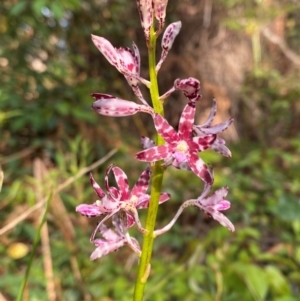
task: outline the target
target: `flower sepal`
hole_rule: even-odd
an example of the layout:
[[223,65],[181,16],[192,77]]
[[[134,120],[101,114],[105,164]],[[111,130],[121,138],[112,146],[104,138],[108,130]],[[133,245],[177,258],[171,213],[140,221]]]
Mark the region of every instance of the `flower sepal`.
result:
[[141,105],[134,102],[118,98],[114,96],[108,94],[100,93],[94,93],[90,95],[96,100],[92,105],[92,109],[96,111],[98,114],[106,116],[117,117],[121,117],[133,115],[139,112],[147,113],[153,115],[153,109],[148,105]]

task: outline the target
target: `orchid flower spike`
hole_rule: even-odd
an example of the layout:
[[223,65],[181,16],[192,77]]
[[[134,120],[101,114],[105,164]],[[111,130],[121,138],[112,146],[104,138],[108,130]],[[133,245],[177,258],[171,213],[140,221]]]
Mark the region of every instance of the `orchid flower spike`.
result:
[[137,0],[137,5],[140,17],[141,23],[143,29],[147,44],[148,44],[149,40],[150,33],[150,29],[153,23],[153,13],[154,15],[153,6],[153,0]]
[[[139,219],[137,209],[141,209],[148,208],[150,197],[146,192],[148,188],[150,179],[151,171],[148,167],[141,175],[131,191],[129,190],[128,179],[125,173],[120,168],[111,164],[106,171],[105,180],[106,194],[96,182],[90,173],[90,180],[94,190],[100,199],[91,205],[87,204],[82,204],[76,207],[76,211],[85,216],[91,217],[95,217],[103,215],[106,215],[98,225],[92,235],[91,240],[93,242],[95,235],[103,222],[120,211],[125,213],[126,218],[125,227],[132,227],[135,223],[141,232],[145,233],[146,231],[142,226]],[[111,171],[113,172],[118,188],[109,186],[109,182],[108,177]],[[161,193],[159,203],[167,201],[171,196],[167,193]]]
[[103,224],[99,227],[98,231],[103,238],[99,239],[100,238],[94,239],[92,243],[97,247],[93,252],[90,257],[91,260],[94,260],[114,251],[115,251],[126,244],[130,246],[132,250],[140,256],[141,252],[140,246],[137,240],[129,235],[126,227],[125,227],[123,219],[117,215],[113,215],[112,222],[115,228],[116,232],[108,228]]
[[94,93],[91,95],[96,101],[92,105],[92,109],[95,110],[98,114],[106,116],[117,117],[122,117],[137,114],[135,113],[142,112],[147,113],[153,115],[154,113],[153,109],[148,105],[141,105],[131,101],[125,100],[115,97],[111,95],[100,93]]
[[127,47],[115,48],[109,41],[102,37],[94,35],[92,35],[92,40],[95,45],[108,61],[112,65],[121,73],[124,75],[128,83],[131,87],[136,96],[143,102],[145,102],[138,86],[139,81],[143,83],[148,86],[150,82],[140,77],[140,54],[138,48],[134,42],[133,45],[133,50]]
[[156,67],[156,71],[157,73],[160,69],[162,64],[165,60],[168,54],[168,53],[172,46],[175,39],[179,32],[181,28],[181,21],[179,21],[177,22],[171,23],[166,29],[163,36],[161,45],[162,51],[160,60],[157,65]]
[[183,164],[188,165],[191,170],[201,179],[206,183],[210,184],[213,183],[213,176],[208,167],[198,155],[198,153],[208,148],[213,143],[216,138],[216,135],[207,135],[203,137],[193,137],[193,128],[195,112],[195,102],[189,102],[184,109],[180,118],[178,134],[174,129],[161,115],[157,114],[154,115],[154,124],[157,131],[164,139],[167,142],[163,145],[151,147],[136,154],[136,158],[141,161],[149,162],[153,162],[161,160],[165,160],[165,165],[173,165],[178,168]]
[[[202,137],[207,135],[212,134],[216,135],[224,131],[231,125],[234,120],[235,119],[231,118],[225,122],[211,126],[212,123],[217,111],[217,103],[215,99],[213,99],[213,104],[211,112],[206,122],[200,125],[194,125],[193,130],[195,136]],[[231,152],[225,145],[225,140],[224,140],[220,138],[216,138],[216,140],[210,146],[210,148],[219,153],[227,157],[231,157]]]

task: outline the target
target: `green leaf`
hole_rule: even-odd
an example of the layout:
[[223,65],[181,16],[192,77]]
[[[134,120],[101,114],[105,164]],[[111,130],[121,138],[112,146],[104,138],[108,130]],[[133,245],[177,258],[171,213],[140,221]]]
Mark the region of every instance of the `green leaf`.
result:
[[291,294],[289,284],[287,280],[276,266],[271,265],[266,267],[265,271],[268,277],[271,288],[275,295],[287,296]]
[[278,205],[272,209],[272,210],[276,216],[282,220],[290,222],[300,220],[300,214],[299,216],[300,209],[300,205],[299,198],[296,197],[291,195],[283,194],[279,199]]
[[19,2],[13,6],[12,7],[9,13],[10,13],[11,16],[17,16],[19,15],[25,10],[27,3],[26,1],[21,1]]
[[242,278],[254,299],[254,300],[261,301],[259,300],[264,300],[269,288],[269,284],[267,275],[266,274],[263,269],[255,265],[251,264],[246,264],[238,263],[232,266],[232,267],[235,272]]

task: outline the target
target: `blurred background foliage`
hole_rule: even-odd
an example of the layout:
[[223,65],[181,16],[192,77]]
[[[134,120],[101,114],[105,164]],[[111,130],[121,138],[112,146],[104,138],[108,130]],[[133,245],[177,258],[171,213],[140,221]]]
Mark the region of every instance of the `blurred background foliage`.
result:
[[[103,183],[103,172],[112,161],[127,172],[132,185],[145,166],[133,160],[134,155],[139,149],[139,135],[153,135],[152,121],[147,116],[139,115],[120,119],[98,116],[89,108],[93,100],[89,95],[93,92],[103,92],[132,100],[133,95],[122,75],[109,65],[90,40],[90,33],[106,37],[116,46],[130,46],[133,40],[139,46],[142,58],[142,75],[147,78],[147,52],[139,22],[135,1],[121,0],[31,0],[3,0],[0,4],[0,162],[4,177],[0,200],[0,276],[0,300],[14,300],[23,277],[37,226],[42,215],[41,203],[53,190],[57,192],[52,200],[40,247],[33,264],[24,300],[102,300],[131,300],[137,264],[137,258],[126,247],[95,262],[90,262],[89,256],[94,247],[89,242],[89,236],[97,221],[79,216],[74,211],[77,204],[96,200],[87,177],[88,168],[96,162],[93,172],[99,184]],[[224,134],[233,156],[228,161],[210,150],[200,155],[215,168],[215,188],[228,185],[232,208],[226,213],[236,226],[236,232],[232,234],[209,218],[194,209],[187,210],[169,233],[156,239],[152,268],[146,293],[146,300],[180,300],[229,301],[244,300],[297,301],[300,294],[300,96],[300,4],[298,0],[217,0],[169,0],[167,23],[182,19],[183,27],[159,76],[161,93],[169,89],[175,78],[193,76],[201,79],[203,99],[198,106],[198,123],[207,117],[213,95],[218,99],[217,123],[234,116],[234,125]],[[172,200],[160,207],[158,227],[167,224],[183,200],[197,197],[201,191],[201,183],[189,173],[168,169],[165,176],[164,188],[172,194]],[[174,93],[166,104],[166,116],[176,128],[185,101],[179,93]],[[101,165],[101,159],[115,147],[118,151]]]

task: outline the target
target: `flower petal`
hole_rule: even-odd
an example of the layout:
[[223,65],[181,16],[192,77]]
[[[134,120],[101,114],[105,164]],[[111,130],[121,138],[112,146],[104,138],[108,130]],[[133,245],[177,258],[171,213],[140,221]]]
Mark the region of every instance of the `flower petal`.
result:
[[200,137],[193,137],[192,141],[195,146],[195,150],[198,152],[200,152],[208,148],[213,144],[216,139],[216,135],[206,135],[208,136]]
[[114,66],[121,72],[121,67],[119,54],[116,48],[112,46],[112,45],[109,41],[102,37],[94,35],[91,35],[92,39],[92,40],[95,45],[99,50],[105,57],[109,62],[111,64]]
[[152,0],[137,0],[137,4],[141,22],[142,28],[143,28],[147,43],[149,41],[150,29],[152,25],[153,21],[153,11]]
[[183,91],[184,95],[191,101],[196,101],[200,99],[201,97],[200,93],[199,95],[200,87],[200,82],[196,79],[191,77],[187,79],[176,79],[174,83],[174,87],[176,90],[180,90]]
[[[144,197],[139,199],[139,201],[136,207],[138,209],[145,209],[149,207],[149,203],[150,197],[149,195],[144,195]],[[166,201],[170,199],[171,195],[168,193],[161,193],[159,200],[159,204],[164,203]]]
[[205,123],[200,126],[202,127],[208,127],[212,122],[216,114],[217,110],[217,103],[215,98],[213,98],[213,103],[211,111],[209,116],[206,122]]
[[192,132],[196,107],[194,102],[189,102],[184,109],[181,115],[179,123],[178,135],[181,140],[186,140],[191,138],[192,136]]
[[99,216],[107,212],[104,208],[99,206],[95,204],[81,204],[76,207],[76,212],[78,212],[83,215],[89,217],[94,217]]
[[128,179],[126,175],[123,171],[123,170],[118,167],[113,167],[112,170],[114,174],[116,181],[117,185],[118,185],[121,196],[121,201],[129,199],[130,193],[128,181]]
[[138,180],[134,186],[131,191],[131,196],[135,196],[139,197],[147,192],[147,191],[149,184],[150,179],[151,171],[149,167],[147,167],[145,171],[141,174]]
[[[168,53],[172,46],[175,39],[179,32],[181,28],[181,22],[179,21],[177,22],[171,23],[166,29],[163,36],[161,45],[162,49],[161,57],[156,67],[156,72],[158,72],[162,64],[166,58],[168,54]],[[155,3],[158,2],[160,1],[155,1]]]
[[99,229],[99,231],[101,234],[104,239],[105,237],[105,240],[110,241],[118,241],[120,239],[120,235],[119,235],[114,231],[108,228],[103,224],[102,224]]
[[121,117],[126,116],[133,115],[140,111],[146,113],[153,114],[153,110],[150,106],[140,105],[130,101],[125,100],[115,97],[111,95],[100,93],[93,93],[91,96],[97,100],[92,104],[92,108],[98,113],[102,115],[116,117]]
[[231,124],[234,120],[235,119],[231,118],[227,121],[213,126],[205,127],[202,126],[204,125],[198,125],[194,126],[194,132],[198,135],[216,134],[220,133],[226,130]]
[[223,139],[219,138],[218,137],[210,147],[213,150],[217,152],[226,157],[231,157],[231,152],[225,145],[225,141]]
[[225,215],[218,211],[214,210],[204,210],[207,212],[212,216],[212,218],[219,222],[221,225],[227,228],[232,232],[236,231],[234,226],[231,222]]
[[147,149],[153,147],[157,146],[156,145],[154,142],[154,141],[147,137],[142,136],[141,138],[141,142],[143,149]]
[[164,27],[166,14],[166,9],[168,1],[169,0],[155,0],[154,3],[154,10],[155,18],[158,20],[159,24],[159,30],[160,30]]
[[178,141],[179,141],[179,137],[177,133],[171,125],[170,127],[170,125],[165,118],[164,118],[159,114],[155,114],[154,117],[154,124],[157,131],[164,139],[167,143],[172,143]]
[[169,200],[171,196],[169,193],[161,193],[159,200],[159,204],[164,203],[164,202]]
[[103,256],[111,252],[115,251],[126,244],[126,238],[120,237],[121,238],[117,241],[108,241],[110,242],[100,239],[98,239],[94,240],[94,243],[97,247],[93,252],[90,257],[90,260],[94,260]]
[[167,157],[171,154],[172,156],[173,146],[169,144],[167,145],[163,145],[150,148],[151,149],[144,150],[136,154],[136,159],[146,162],[153,162],[161,160]]
[[212,174],[205,163],[203,161],[197,154],[198,153],[192,153],[189,158],[189,166],[190,166],[192,171],[202,180],[206,183],[211,185],[213,182],[213,176]]
[[[214,206],[224,199],[227,196],[228,192],[228,187],[226,186],[217,190],[210,196],[206,198],[204,198],[200,197],[199,200],[203,206]],[[230,207],[229,205],[228,209]],[[222,209],[225,210],[227,209]]]
[[90,181],[93,188],[96,193],[99,197],[101,199],[106,196],[104,192],[98,184],[94,179],[92,175],[92,173],[90,173]]

